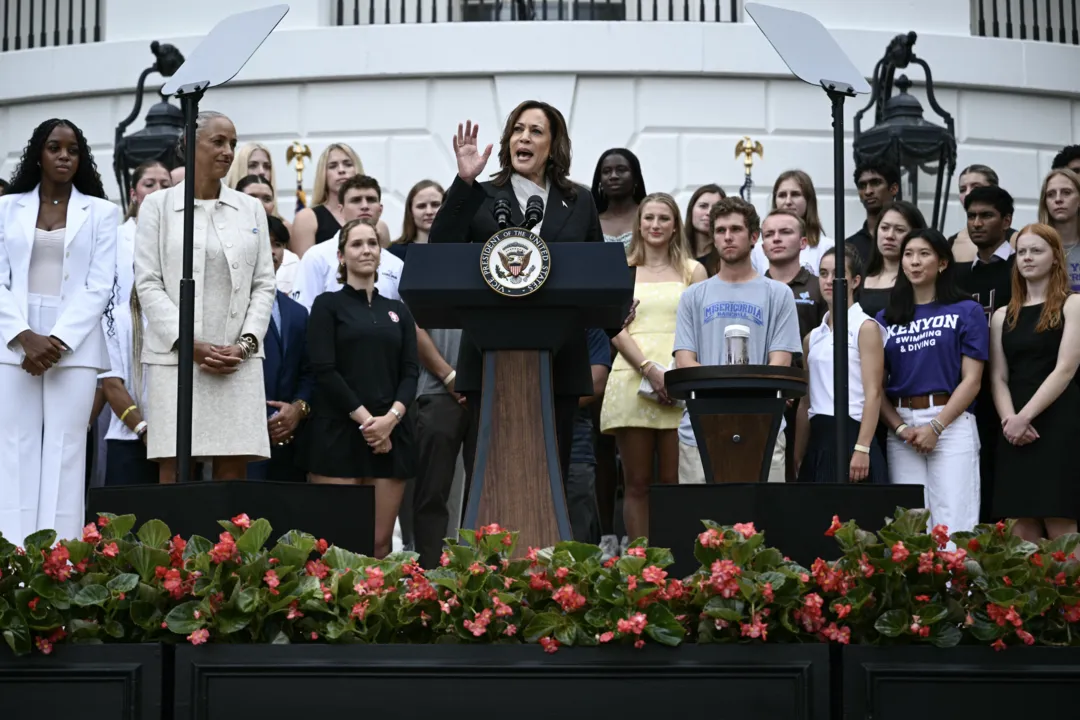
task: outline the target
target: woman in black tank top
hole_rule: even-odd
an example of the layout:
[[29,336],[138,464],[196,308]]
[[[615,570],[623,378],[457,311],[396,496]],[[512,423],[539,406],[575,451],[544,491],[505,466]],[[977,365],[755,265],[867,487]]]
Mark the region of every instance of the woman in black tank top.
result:
[[315,244],[331,238],[340,230],[342,221],[341,209],[337,194],[344,181],[358,174],[363,174],[363,167],[354,150],[346,144],[336,143],[328,146],[320,156],[317,164],[311,207],[302,210],[295,216],[290,249],[300,256]]
[[342,226],[338,220],[328,208],[326,205],[320,205],[313,208],[317,223],[315,237],[315,244],[331,239],[339,232]]

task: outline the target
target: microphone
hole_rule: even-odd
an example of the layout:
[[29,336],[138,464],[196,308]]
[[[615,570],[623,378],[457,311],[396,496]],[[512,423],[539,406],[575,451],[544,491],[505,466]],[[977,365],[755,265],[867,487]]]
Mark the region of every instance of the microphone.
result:
[[507,228],[511,222],[511,213],[512,211],[510,202],[508,198],[504,196],[500,196],[495,199],[493,213],[494,217],[500,230]]
[[544,212],[544,204],[542,198],[538,195],[534,195],[529,197],[526,204],[524,228],[530,230],[543,220]]

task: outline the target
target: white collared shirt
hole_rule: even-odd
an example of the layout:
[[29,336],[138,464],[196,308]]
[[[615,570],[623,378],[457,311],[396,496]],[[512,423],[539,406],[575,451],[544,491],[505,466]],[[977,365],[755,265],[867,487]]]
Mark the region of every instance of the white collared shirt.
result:
[[998,261],[1007,261],[1015,252],[1010,242],[1005,239],[992,255],[989,263],[983,263],[977,252],[972,264],[972,269],[979,264],[989,264]]
[[[340,232],[332,238],[317,244],[307,250],[300,261],[293,285],[291,297],[310,311],[316,297],[325,292],[334,292],[344,287],[338,280],[338,263],[337,252]],[[390,299],[399,300],[398,286],[405,262],[385,249],[381,252],[376,285],[379,294]]]

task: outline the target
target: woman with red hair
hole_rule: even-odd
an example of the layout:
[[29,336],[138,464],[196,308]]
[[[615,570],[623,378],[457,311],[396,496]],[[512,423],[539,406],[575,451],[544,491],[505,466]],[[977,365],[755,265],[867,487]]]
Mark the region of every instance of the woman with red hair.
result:
[[996,310],[991,323],[991,364],[993,397],[1006,443],[999,443],[993,509],[995,516],[1019,518],[1012,531],[1030,542],[1076,532],[1080,495],[1072,459],[1074,443],[1080,432],[1080,390],[1074,380],[1080,360],[1080,296],[1071,293],[1062,237],[1048,224],[1028,225],[1018,233],[1016,262],[1012,275],[1012,297],[1007,307]]

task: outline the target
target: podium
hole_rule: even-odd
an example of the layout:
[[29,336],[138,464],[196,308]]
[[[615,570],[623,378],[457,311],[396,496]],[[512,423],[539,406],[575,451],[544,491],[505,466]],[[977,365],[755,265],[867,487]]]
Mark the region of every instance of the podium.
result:
[[398,289],[420,327],[427,329],[463,329],[466,335],[463,341],[470,341],[483,352],[479,429],[471,483],[463,526],[473,528],[495,523],[519,532],[518,548],[546,547],[571,538],[556,437],[552,370],[554,354],[589,328],[620,328],[630,309],[634,288],[621,243],[551,243],[550,275],[539,289],[525,297],[507,297],[490,288],[481,275],[482,244],[450,243],[412,246]]
[[802,369],[767,365],[727,365],[723,366],[702,366],[672,370],[665,373],[665,384],[672,398],[685,400],[704,468],[707,483],[767,482],[772,449],[777,438],[787,401],[805,395],[807,383]]

